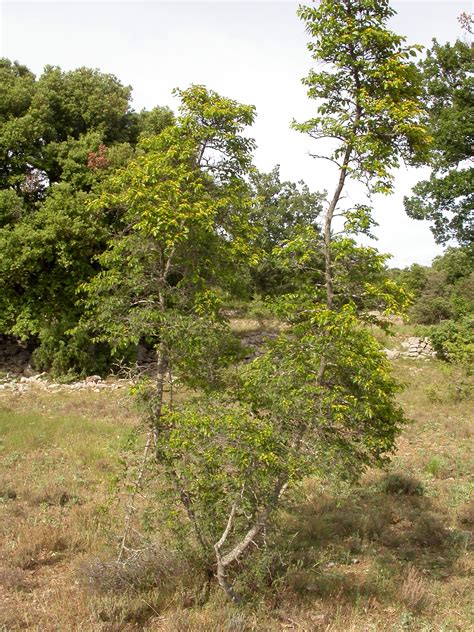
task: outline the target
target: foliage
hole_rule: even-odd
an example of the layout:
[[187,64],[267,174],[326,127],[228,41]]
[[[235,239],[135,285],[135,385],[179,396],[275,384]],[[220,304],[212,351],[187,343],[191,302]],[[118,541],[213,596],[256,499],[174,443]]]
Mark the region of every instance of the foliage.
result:
[[253,142],[241,136],[241,130],[253,121],[253,108],[237,104],[199,86],[180,93],[182,99],[181,114],[173,125],[166,127],[159,135],[141,139],[136,156],[124,169],[119,170],[109,178],[103,192],[91,206],[97,212],[123,208],[123,220],[127,228],[109,241],[108,247],[98,259],[102,269],[84,288],[87,313],[97,339],[107,340],[117,352],[124,346],[144,340],[156,345],[167,336],[169,341],[181,315],[210,316],[217,314],[221,300],[219,288],[231,283],[234,264],[248,254],[248,239],[251,234],[244,219],[249,207],[250,199],[242,175],[249,167],[249,154]]
[[[413,154],[420,156],[425,153],[428,134],[420,119],[422,108],[419,98],[421,78],[414,64],[409,60],[417,54],[418,46],[404,46],[404,38],[386,29],[386,21],[396,13],[387,2],[343,0],[339,3],[324,1],[317,6],[302,6],[298,12],[313,39],[308,46],[314,60],[328,64],[333,68],[318,71],[312,70],[304,80],[310,99],[320,99],[316,116],[303,123],[295,124],[296,128],[316,139],[329,138],[337,141],[336,149],[327,157],[339,163],[346,163],[351,176],[366,183],[372,181],[371,188],[382,192],[391,190],[391,169],[397,167],[401,158],[409,162],[413,160]],[[344,155],[349,149],[351,161],[345,160]]]
[[24,66],[3,59],[1,64],[4,108],[0,129],[0,173],[2,177],[2,188],[13,187],[31,206],[41,199],[45,188],[62,179],[64,170],[60,157],[67,154],[67,145],[92,132],[98,135],[107,144],[128,140],[128,129],[131,113],[129,108],[130,88],[122,86],[113,75],[106,75],[90,69],[82,68],[64,73],[57,67],[47,66],[38,81]]
[[409,312],[411,322],[425,325],[420,333],[429,337],[439,359],[445,360],[454,365],[454,369],[462,374],[461,381],[471,372],[474,359],[473,352],[474,278],[473,260],[473,248],[467,246],[455,248],[450,246],[443,254],[435,259],[430,267],[415,264],[403,270],[390,270],[393,280],[406,286],[415,298]]
[[433,169],[430,178],[420,182],[414,187],[412,196],[405,199],[405,207],[409,216],[418,219],[428,219],[432,224],[431,228],[437,242],[444,244],[453,239],[461,245],[469,245],[473,239],[472,215],[473,207],[472,183],[474,170],[467,161],[472,160],[472,151],[474,130],[473,123],[473,53],[472,44],[458,40],[453,44],[442,45],[433,39],[433,45],[420,65],[423,75],[426,105],[428,109],[430,130],[434,140],[431,154],[427,163]]
[[445,320],[436,327],[429,328],[429,336],[438,357],[460,365],[466,368],[468,372],[472,371],[472,367],[474,364],[474,317],[472,314],[457,321],[449,320]]
[[472,314],[474,310],[474,277],[472,248],[448,248],[443,254],[435,259],[431,267],[415,264],[403,270],[391,270],[392,278],[405,285],[415,298],[409,313],[412,322],[431,325],[439,323],[445,320],[459,320]]
[[[333,305],[337,310],[349,305],[363,322],[375,323],[383,327],[387,325],[387,315],[404,313],[410,302],[410,295],[398,281],[393,279],[387,270],[385,265],[390,256],[381,254],[374,248],[359,245],[350,233],[334,236],[331,245],[333,258],[331,266],[334,286],[333,293]],[[276,312],[285,318],[290,314],[289,303],[295,320],[303,310],[310,310],[315,299],[321,303],[325,302],[324,269],[324,244],[318,232],[309,229],[273,252],[281,268],[290,272],[293,278],[294,291],[285,295],[282,302],[276,300]]]
[[71,370],[81,373],[105,371],[110,362],[110,353],[91,343],[87,336],[71,333],[81,315],[76,293],[78,286],[98,271],[98,264],[93,258],[104,250],[109,233],[122,229],[120,208],[110,212],[91,211],[88,207],[90,197],[95,196],[105,178],[128,163],[134,154],[138,136],[157,133],[173,120],[169,109],[159,108],[138,114],[129,109],[130,88],[122,86],[114,76],[83,68],[68,72],[48,66],[38,80],[25,66],[2,59],[0,65],[2,104],[0,121],[0,331],[29,341],[38,351],[33,355],[38,367],[51,368],[56,375]]
[[288,266],[282,266],[276,250],[308,232],[319,232],[317,221],[322,209],[323,194],[310,192],[303,180],[297,183],[281,181],[278,165],[270,173],[261,173],[255,170],[251,175],[251,183],[254,200],[250,220],[258,229],[256,246],[260,251],[259,261],[252,269],[253,282],[258,293],[264,295],[280,294],[290,290],[295,284],[295,270],[288,270]]
[[[192,519],[189,524],[189,528],[195,528],[197,536],[205,546],[204,553],[213,556],[213,544],[220,538],[222,529],[228,519],[229,503],[239,501],[233,530],[238,542],[242,530],[247,530],[250,518],[274,493],[274,480],[287,466],[284,459],[284,438],[280,436],[272,420],[259,415],[254,415],[248,406],[223,400],[197,400],[182,406],[166,415],[166,424],[160,434],[157,449],[171,481],[176,477],[192,508]],[[175,528],[180,528],[179,521]]]
[[[91,214],[87,207],[88,194],[80,191],[75,192],[71,185],[64,183],[55,186],[39,210],[27,220],[0,229],[0,268],[2,272],[0,279],[0,329],[24,339],[36,338],[40,344],[46,345],[37,355],[43,368],[54,366],[56,374],[71,368],[81,371],[88,370],[94,365],[94,349],[89,340],[73,340],[65,334],[76,323],[80,313],[76,305],[76,292],[78,284],[94,272],[93,256],[103,245],[107,227],[107,218],[97,213]],[[70,345],[83,347],[80,355],[65,361],[65,349]],[[54,360],[56,352],[63,358],[59,363]]]

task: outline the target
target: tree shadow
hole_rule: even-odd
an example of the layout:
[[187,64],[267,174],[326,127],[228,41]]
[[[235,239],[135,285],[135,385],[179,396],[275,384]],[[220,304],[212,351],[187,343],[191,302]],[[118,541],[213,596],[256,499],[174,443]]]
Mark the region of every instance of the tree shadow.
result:
[[317,597],[336,596],[353,603],[363,597],[397,601],[406,586],[407,571],[418,573],[421,579],[442,580],[461,573],[456,565],[469,543],[469,532],[450,527],[447,518],[430,498],[422,496],[420,487],[409,485],[395,493],[380,490],[380,486],[356,489],[349,497],[341,499],[335,496],[316,494],[295,505],[284,515],[282,541],[291,540],[285,577],[285,588],[302,597]]

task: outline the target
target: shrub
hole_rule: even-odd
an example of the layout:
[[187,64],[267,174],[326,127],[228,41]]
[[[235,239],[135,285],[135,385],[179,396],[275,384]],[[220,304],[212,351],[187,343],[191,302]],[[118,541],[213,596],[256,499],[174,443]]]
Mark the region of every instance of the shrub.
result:
[[440,521],[438,517],[430,513],[422,514],[417,521],[415,530],[412,536],[412,542],[418,546],[427,547],[439,547],[444,545],[447,541],[449,533]]
[[460,364],[468,368],[474,366],[474,316],[468,316],[457,322],[448,320],[435,327],[431,327],[426,331],[439,358],[455,363]]
[[425,469],[431,476],[436,477],[440,475],[443,470],[445,465],[444,461],[440,457],[434,456],[426,463]]
[[383,492],[394,495],[410,495],[408,496],[416,495],[421,496],[424,492],[422,484],[416,477],[408,474],[394,472],[389,474],[382,480],[381,487]]
[[92,344],[90,336],[81,332],[72,334],[64,330],[66,326],[62,323],[42,328],[38,336],[39,346],[33,351],[32,358],[33,365],[40,370],[49,370],[54,377],[68,377],[72,380],[79,376],[85,376],[94,373],[104,374],[109,369],[111,362],[110,349],[104,344]]
[[163,584],[165,580],[178,575],[183,571],[182,564],[169,552],[154,548],[134,557],[124,563],[113,560],[106,561],[102,560],[84,561],[78,566],[77,575],[82,584],[86,585],[94,593],[116,593],[144,591],[153,589]]
[[458,519],[460,523],[469,527],[474,527],[474,499],[469,500],[461,509],[459,513]]

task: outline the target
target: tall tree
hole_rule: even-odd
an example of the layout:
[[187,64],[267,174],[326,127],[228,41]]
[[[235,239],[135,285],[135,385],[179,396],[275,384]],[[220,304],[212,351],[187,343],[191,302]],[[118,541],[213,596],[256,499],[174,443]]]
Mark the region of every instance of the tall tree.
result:
[[421,181],[414,187],[412,196],[405,198],[405,207],[409,216],[418,219],[428,219],[431,223],[431,229],[437,242],[443,245],[452,239],[462,245],[469,245],[474,239],[474,196],[473,192],[474,178],[474,168],[469,164],[473,156],[474,134],[474,61],[472,44],[458,40],[453,44],[442,45],[433,39],[433,45],[420,65],[423,75],[424,99],[428,110],[430,130],[433,137],[433,145],[429,160],[424,161],[433,169],[429,179]]
[[96,133],[95,150],[100,142],[111,143],[128,140],[128,130],[132,114],[130,108],[131,89],[122,85],[114,76],[101,73],[95,70],[84,68],[66,72],[57,67],[47,66],[38,80],[26,68],[2,58],[1,69],[3,77],[5,111],[0,123],[0,173],[2,177],[1,188],[12,187],[28,202],[37,202],[45,188],[61,179],[63,170],[59,156],[64,156],[64,144],[75,141],[92,132]]

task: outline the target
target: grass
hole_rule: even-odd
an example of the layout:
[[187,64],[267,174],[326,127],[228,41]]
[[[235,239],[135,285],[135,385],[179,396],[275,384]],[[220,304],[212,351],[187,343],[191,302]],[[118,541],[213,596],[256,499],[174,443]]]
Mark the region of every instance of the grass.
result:
[[[192,561],[184,563],[171,551],[158,546],[125,568],[114,561],[123,523],[121,496],[114,491],[120,471],[119,454],[137,420],[126,399],[118,392],[7,393],[0,400],[0,591],[0,630],[112,632],[139,630],[170,632],[232,632],[293,630],[339,632],[394,631],[447,632],[473,629],[471,597],[474,563],[470,546],[474,525],[471,400],[459,397],[452,381],[457,378],[439,362],[395,361],[395,372],[407,384],[400,401],[413,421],[399,439],[397,452],[387,472],[368,471],[357,486],[336,487],[316,480],[307,481],[296,502],[281,514],[278,529],[267,535],[279,544],[279,555],[260,554],[254,569],[246,574],[247,604],[240,609],[228,604],[218,590],[212,590],[205,606],[197,605],[196,592],[201,577]],[[247,323],[243,330],[254,329],[254,323]]]

